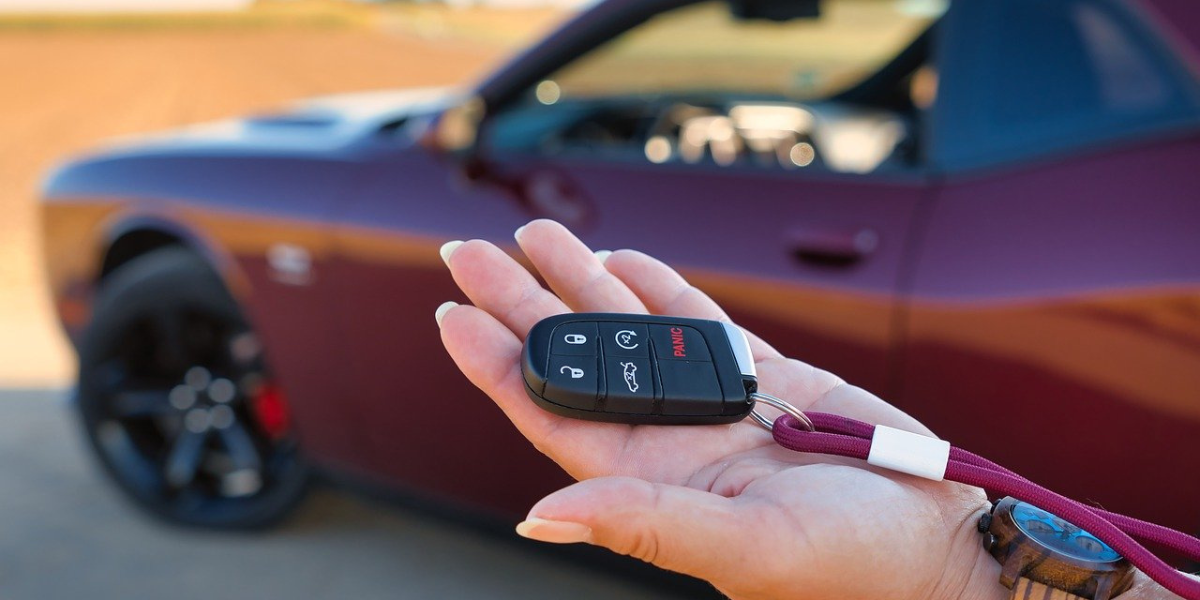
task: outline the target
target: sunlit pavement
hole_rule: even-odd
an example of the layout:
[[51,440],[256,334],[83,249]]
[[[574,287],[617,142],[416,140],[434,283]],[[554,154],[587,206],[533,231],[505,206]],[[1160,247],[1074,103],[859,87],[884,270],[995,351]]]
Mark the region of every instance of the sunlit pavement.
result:
[[573,600],[666,598],[662,593],[609,577],[600,572],[542,556],[475,530],[434,519],[415,511],[394,509],[335,491],[318,491],[290,523],[264,534],[232,534],[189,531],[160,524],[138,513],[103,480],[84,449],[62,391],[0,391],[0,600],[190,598],[322,599],[569,598]]

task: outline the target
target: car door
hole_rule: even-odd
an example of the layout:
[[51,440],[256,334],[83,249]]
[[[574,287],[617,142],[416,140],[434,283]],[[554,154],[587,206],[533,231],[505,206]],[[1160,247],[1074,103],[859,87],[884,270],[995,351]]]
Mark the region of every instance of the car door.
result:
[[[568,196],[553,203],[582,206],[574,228],[591,247],[599,249],[630,248],[646,252],[676,267],[694,284],[719,302],[736,322],[761,335],[783,353],[833,371],[881,395],[887,393],[896,313],[896,292],[914,219],[929,189],[918,179],[906,177],[848,177],[761,172],[757,170],[697,165],[643,165],[576,158],[533,158],[518,165],[525,181],[551,180],[555,187],[538,194]],[[564,213],[558,220],[571,222]]]
[[[431,313],[442,300],[459,298],[435,251],[444,240],[480,237],[512,248],[511,231],[531,218],[546,216],[565,222],[595,249],[642,249],[679,267],[697,285],[720,301],[738,322],[759,333],[784,352],[840,374],[880,394],[888,393],[899,317],[898,289],[912,250],[912,235],[930,191],[919,148],[924,111],[910,95],[915,75],[929,59],[925,33],[938,15],[918,13],[866,51],[858,43],[878,32],[860,32],[861,3],[833,1],[824,12],[738,17],[726,2],[700,2],[667,10],[633,26],[564,65],[542,70],[532,84],[490,107],[470,170],[412,148],[380,160],[378,176],[346,211],[339,240],[346,305],[340,313],[347,391],[367,416],[381,471],[394,480],[518,511],[564,480],[519,438],[485,398],[465,384],[443,353]],[[714,53],[704,43],[674,44],[681,32],[705,31],[725,49],[753,45],[749,55]],[[905,17],[892,2],[876,2],[873,16]],[[813,58],[806,48],[820,46],[828,54]],[[761,61],[771,68],[743,78]],[[454,432],[438,425],[452,421]]]
[[1176,476],[1179,466],[1200,464],[1200,406],[1195,395],[1200,388],[1200,254],[1198,189],[1195,168],[1200,152],[1195,80],[1134,6],[1103,0],[1046,3],[1035,0],[990,0],[956,4],[945,20],[947,56],[941,78],[935,160],[949,173],[929,220],[913,281],[903,372],[903,405],[938,433],[1072,497],[1193,532],[1200,523],[1194,500],[1200,496],[1200,479]]

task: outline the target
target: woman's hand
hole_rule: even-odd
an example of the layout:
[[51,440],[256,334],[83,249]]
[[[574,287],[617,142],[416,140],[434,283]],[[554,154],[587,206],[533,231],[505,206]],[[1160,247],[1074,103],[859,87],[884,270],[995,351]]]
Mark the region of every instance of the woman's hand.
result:
[[[535,446],[581,482],[542,499],[518,528],[524,536],[551,542],[588,542],[707,580],[732,598],[999,598],[998,565],[982,552],[974,522],[988,503],[981,490],[947,482],[938,483],[878,469],[858,460],[791,452],[776,445],[769,433],[749,420],[722,426],[632,426],[567,419],[539,409],[525,394],[519,361],[524,337],[533,324],[546,317],[570,311],[648,313],[728,321],[720,307],[666,265],[640,252],[621,250],[602,260],[563,227],[551,221],[536,221],[517,231],[517,242],[551,288],[546,291],[527,270],[494,245],[480,240],[445,245],[442,253],[457,283],[475,306],[444,305],[438,310],[443,342],[462,372],[492,399]],[[874,396],[810,365],[784,357],[748,331],[757,364],[760,388],[805,410],[828,412],[930,435],[920,423]]]

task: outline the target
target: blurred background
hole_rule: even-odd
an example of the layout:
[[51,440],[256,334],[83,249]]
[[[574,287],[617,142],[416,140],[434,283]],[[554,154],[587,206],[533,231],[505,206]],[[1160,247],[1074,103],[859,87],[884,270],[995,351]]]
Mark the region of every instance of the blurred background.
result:
[[272,109],[304,97],[362,90],[461,84],[477,76],[572,12],[574,2],[378,3],[313,0],[0,0],[0,269],[0,560],[0,597],[6,600],[92,598],[553,598],[569,592],[576,598],[654,598],[662,595],[571,562],[555,561],[504,536],[336,491],[322,490],[287,526],[265,535],[207,533],[165,526],[138,512],[106,484],[84,445],[66,403],[75,360],[53,316],[43,277],[36,205],[38,184],[57,162],[111,138]]
[[41,271],[36,209],[37,185],[56,162],[120,135],[147,132],[276,108],[293,100],[342,92],[462,84],[482,75],[515,50],[531,42],[574,10],[567,0],[519,0],[471,3],[383,3],[319,0],[0,0],[0,81],[4,81],[0,112],[0,293],[0,385],[21,387],[64,386],[75,373],[66,343],[53,322]]
[[[444,299],[462,299],[437,255],[446,240],[482,238],[511,246],[511,231],[534,217],[556,217],[594,248],[636,248],[660,256],[785,354],[826,368],[898,405],[944,436],[1068,495],[1187,531],[1200,531],[1200,479],[1177,476],[1171,469],[1200,461],[1200,240],[1195,167],[1200,155],[1200,6],[1191,0],[719,0],[605,5],[483,88],[470,85],[593,2],[573,0],[0,0],[0,598],[314,598],[648,598],[695,592],[685,580],[648,580],[589,554],[521,542],[510,527],[540,495],[567,483],[563,472],[529,446],[440,352],[432,311]],[[270,524],[302,499],[308,459],[379,494],[353,494],[325,484],[278,528],[242,534],[169,526],[141,511],[121,491],[177,521],[235,528]],[[86,347],[78,412],[70,401],[77,364],[59,322]],[[355,92],[446,87],[479,94],[365,94]],[[122,141],[183,126],[179,138],[142,138],[140,151]],[[429,423],[446,415],[464,415],[450,433]],[[296,100],[345,95],[285,112]],[[412,406],[436,398],[436,414]]]

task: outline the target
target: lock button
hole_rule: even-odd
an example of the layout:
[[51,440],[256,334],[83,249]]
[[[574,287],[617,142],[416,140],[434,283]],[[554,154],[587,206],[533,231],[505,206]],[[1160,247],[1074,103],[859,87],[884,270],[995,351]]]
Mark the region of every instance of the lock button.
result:
[[551,338],[550,351],[551,355],[594,356],[598,354],[598,336],[596,322],[574,322],[561,324],[555,328]]
[[597,398],[600,394],[599,359],[595,356],[564,356],[552,355],[549,359],[547,378],[543,397],[549,401],[562,406],[583,410],[595,410]]

